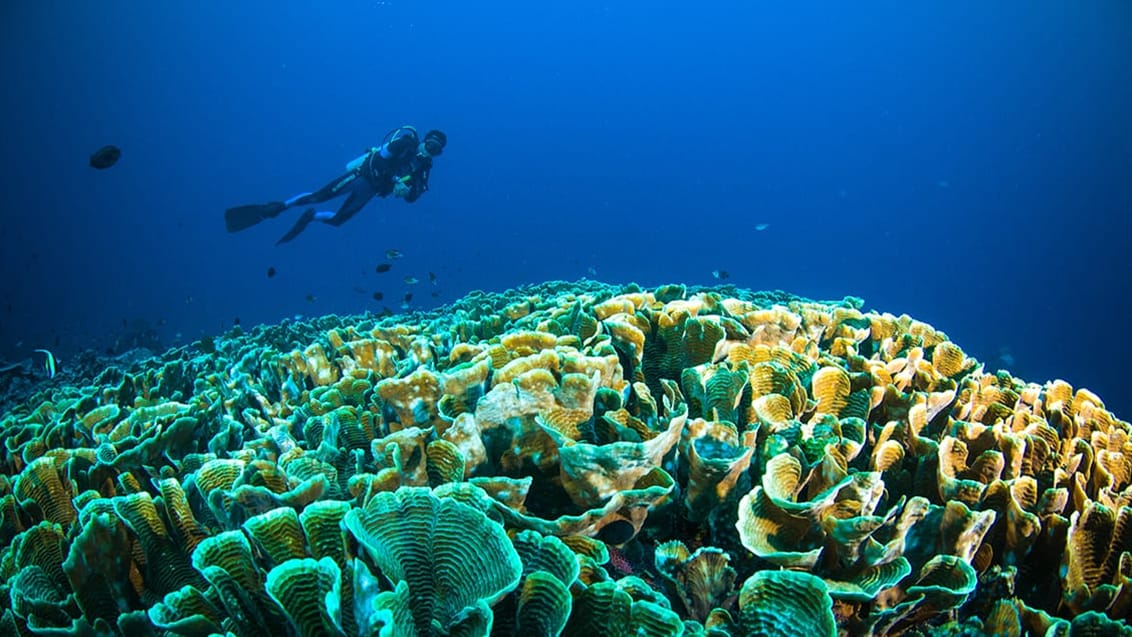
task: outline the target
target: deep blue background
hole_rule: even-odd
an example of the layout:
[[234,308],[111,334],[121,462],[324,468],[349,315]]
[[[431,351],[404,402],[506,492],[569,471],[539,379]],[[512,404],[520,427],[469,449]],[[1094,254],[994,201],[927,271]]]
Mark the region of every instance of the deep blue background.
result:
[[[148,321],[170,345],[225,330],[238,316],[245,326],[297,314],[381,310],[369,295],[379,289],[395,310],[404,291],[415,291],[414,307],[429,307],[477,288],[495,290],[533,281],[591,276],[608,281],[712,283],[712,270],[726,269],[737,286],[783,289],[818,298],[865,297],[867,308],[911,315],[934,325],[993,368],[1013,357],[1012,371],[1038,383],[1054,376],[1094,389],[1126,419],[1132,411],[1127,371],[1132,355],[1129,317],[1132,180],[1132,5],[1122,0],[1083,2],[788,3],[540,2],[73,2],[13,0],[0,9],[0,75],[4,126],[0,197],[0,358],[23,359],[34,347],[54,346],[62,359],[80,347],[105,347],[129,322]],[[319,187],[390,128],[403,122],[447,131],[450,145],[433,170],[432,189],[418,204],[377,200],[341,229],[315,225],[291,245],[273,246],[298,212],[234,236],[225,233],[221,213],[228,206],[277,199]],[[110,142],[124,149],[120,164],[103,172],[87,167],[89,153]],[[385,276],[372,270],[390,246],[406,254]]]

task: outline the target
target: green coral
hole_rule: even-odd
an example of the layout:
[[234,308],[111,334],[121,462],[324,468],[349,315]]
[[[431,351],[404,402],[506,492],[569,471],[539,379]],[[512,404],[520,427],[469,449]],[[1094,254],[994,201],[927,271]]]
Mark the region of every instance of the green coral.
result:
[[429,635],[435,624],[447,632],[459,621],[464,613],[474,609],[482,602],[490,605],[518,586],[523,564],[503,529],[477,509],[451,499],[440,499],[424,487],[404,487],[393,493],[379,493],[363,507],[351,510],[345,517],[343,525],[357,540],[366,554],[388,579],[394,582],[404,582],[408,585],[413,615],[418,634]]
[[759,571],[745,581],[739,595],[739,624],[743,635],[774,635],[784,637],[837,637],[837,628],[832,609],[832,601],[825,583],[821,578],[807,573],[795,571]]

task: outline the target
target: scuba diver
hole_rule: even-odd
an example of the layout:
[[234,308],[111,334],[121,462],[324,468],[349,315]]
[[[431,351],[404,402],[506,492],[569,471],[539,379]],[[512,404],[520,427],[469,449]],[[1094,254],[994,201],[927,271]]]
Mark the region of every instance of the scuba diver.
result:
[[279,245],[295,239],[312,221],[317,220],[338,227],[356,214],[376,195],[384,198],[391,194],[412,203],[428,190],[428,182],[433,158],[441,154],[446,144],[446,135],[438,130],[429,130],[421,141],[413,126],[401,126],[386,134],[381,145],[371,149],[347,164],[347,172],[333,180],[316,192],[299,194],[287,200],[235,207],[226,210],[225,218],[228,232],[237,232],[255,225],[265,219],[276,217],[288,208],[321,203],[344,194],[349,194],[337,211],[317,211],[312,207],[307,208],[293,226],[275,245]]

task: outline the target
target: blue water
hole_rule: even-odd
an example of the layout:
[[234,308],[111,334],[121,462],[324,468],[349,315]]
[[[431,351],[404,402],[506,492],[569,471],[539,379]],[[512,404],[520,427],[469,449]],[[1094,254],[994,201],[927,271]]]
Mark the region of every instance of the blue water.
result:
[[[1124,418],[1132,417],[1129,230],[1132,179],[1132,6],[1121,0],[1088,2],[786,3],[728,2],[250,2],[16,2],[0,8],[0,75],[4,116],[0,246],[0,359],[24,359],[37,347],[54,348],[62,362],[80,348],[104,348],[149,326],[167,346],[285,316],[395,309],[410,290],[413,308],[431,308],[475,289],[496,290],[549,278],[713,284],[712,270],[724,269],[739,287],[782,289],[817,298],[865,297],[866,308],[913,315],[945,331],[971,355],[1035,381],[1058,378],[1095,390]],[[279,199],[320,187],[391,128],[404,123],[447,131],[450,144],[433,169],[430,192],[415,204],[377,199],[341,229],[316,224],[290,245],[275,247],[298,210],[239,234],[225,233],[222,211],[229,206]],[[118,165],[100,172],[86,165],[91,152],[108,143],[124,151]],[[387,275],[373,271],[388,247],[405,253]]]

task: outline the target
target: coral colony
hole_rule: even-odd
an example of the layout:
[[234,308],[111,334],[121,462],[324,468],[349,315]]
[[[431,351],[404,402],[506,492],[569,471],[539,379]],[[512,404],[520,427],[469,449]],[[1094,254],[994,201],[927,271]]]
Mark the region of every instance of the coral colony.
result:
[[0,482],[4,634],[255,635],[1009,635],[1128,634],[1132,597],[1132,454],[1128,423],[1116,418],[1095,394],[1060,381],[1036,384],[985,368],[938,330],[913,318],[862,311],[861,299],[815,302],[781,293],[668,285],[651,290],[584,281],[547,283],[498,294],[474,293],[438,312],[395,316],[327,316],[241,330],[101,374],[75,386],[54,382],[0,420],[4,441]]

